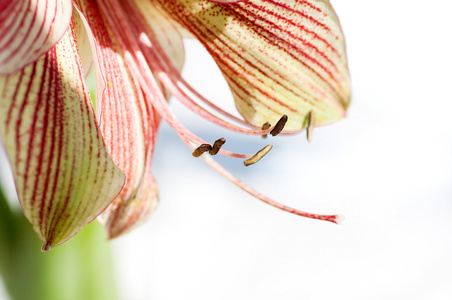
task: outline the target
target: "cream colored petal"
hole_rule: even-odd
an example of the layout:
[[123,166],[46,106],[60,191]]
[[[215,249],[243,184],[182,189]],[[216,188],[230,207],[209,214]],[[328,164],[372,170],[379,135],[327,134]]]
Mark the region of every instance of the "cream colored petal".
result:
[[101,213],[120,191],[124,182],[124,175],[114,164],[106,148],[96,121],[90,97],[86,86],[74,36],[73,29],[69,29],[59,42],[37,61],[18,72],[6,77],[0,77],[0,123],[1,137],[13,169],[16,186],[20,202],[25,215],[44,244],[43,250],[47,250],[62,243],[71,237]]
[[4,1],[0,1],[0,75],[12,74],[27,65],[35,61],[52,47],[63,35],[70,23],[72,14],[72,1],[68,0],[8,0]]
[[156,206],[158,197],[157,187],[150,172],[156,132],[158,128],[159,118],[155,113],[149,101],[146,101],[139,85],[130,75],[124,60],[124,52],[111,32],[105,19],[107,16],[100,13],[101,9],[93,1],[83,0],[77,0],[76,4],[82,14],[89,32],[95,53],[94,57],[101,73],[107,84],[102,96],[102,113],[100,117],[101,130],[110,153],[115,163],[126,175],[126,182],[120,193],[109,207],[99,216],[98,221],[106,228],[108,238],[113,238],[142,223],[150,214]]
[[324,0],[253,0],[230,4],[221,4],[207,1],[191,0],[168,1],[162,0],[154,0],[172,17],[200,40],[215,60],[231,88],[238,110],[248,121],[256,126],[262,126],[266,121],[275,124],[282,115],[287,115],[289,120],[285,128],[295,130],[306,126],[305,120],[311,110],[315,111],[317,125],[329,124],[343,117],[350,101],[350,81],[346,57],[344,37],[337,17],[329,1]]
[[175,67],[180,71],[181,71],[184,64],[185,54],[182,40],[182,36],[178,29],[177,24],[161,9],[149,0],[134,0],[134,1],[149,25],[160,45]]
[[124,234],[145,222],[158,205],[159,196],[158,187],[153,178],[150,172],[146,172],[142,182],[134,195],[133,195],[125,201],[116,201],[111,204],[103,214],[98,217],[98,221],[102,224],[107,231],[107,235],[108,239],[112,239]]
[[[75,10],[73,16],[72,20],[78,48],[83,69],[85,78],[87,77],[94,65],[93,54],[93,49],[91,45],[92,43],[92,38],[86,29],[85,24],[77,10]],[[101,77],[102,84],[103,83],[102,87],[105,87],[105,84]]]

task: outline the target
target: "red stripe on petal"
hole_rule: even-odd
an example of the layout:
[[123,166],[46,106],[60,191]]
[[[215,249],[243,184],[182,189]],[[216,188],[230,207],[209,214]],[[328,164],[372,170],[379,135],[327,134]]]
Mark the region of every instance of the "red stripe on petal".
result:
[[85,85],[83,74],[72,29],[56,45],[35,63],[14,74],[0,78],[0,130],[2,139],[13,169],[17,192],[24,213],[44,243],[44,251],[60,244],[72,236],[104,210],[122,188],[124,177],[122,173],[113,163],[106,149],[95,118],[90,98]]
[[154,0],[172,17],[199,39],[213,57],[231,85],[235,87],[234,95],[237,107],[246,120],[255,126],[260,126],[267,121],[274,122],[280,118],[274,111],[286,113],[291,121],[284,129],[291,130],[299,130],[304,126],[303,122],[310,111],[315,111],[318,125],[327,124],[342,118],[350,100],[350,82],[345,51],[344,39],[338,19],[328,1],[295,0],[291,1],[273,0],[253,0],[231,4],[215,4],[211,2],[182,0],[174,1]]
[[0,10],[0,74],[10,74],[35,61],[44,53],[50,49],[61,37],[68,27],[72,16],[72,1],[68,0],[16,0],[7,6],[7,10]]
[[154,144],[153,138],[158,125],[154,118],[153,109],[145,99],[138,83],[129,76],[129,72],[126,68],[123,56],[124,49],[120,48],[115,37],[111,35],[111,31],[106,26],[105,15],[100,14],[100,8],[92,1],[78,0],[76,4],[87,21],[96,53],[94,56],[107,83],[107,86],[102,96],[102,110],[100,126],[110,153],[115,163],[126,175],[126,181],[122,190],[112,203],[97,220],[106,228],[108,237],[112,238],[124,233],[143,221],[155,207],[156,201],[156,195],[151,197],[151,190],[155,190],[156,186],[150,173],[151,160]]

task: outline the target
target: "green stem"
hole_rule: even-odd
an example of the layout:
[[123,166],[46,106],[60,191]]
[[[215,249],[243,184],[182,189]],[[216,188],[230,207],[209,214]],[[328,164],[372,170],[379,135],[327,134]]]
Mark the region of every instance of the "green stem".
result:
[[95,222],[87,226],[73,238],[64,244],[44,253],[40,251],[41,243],[30,224],[21,213],[12,211],[0,189],[0,271],[6,288],[12,300],[82,300],[117,299],[115,284],[113,276],[111,253],[102,228]]

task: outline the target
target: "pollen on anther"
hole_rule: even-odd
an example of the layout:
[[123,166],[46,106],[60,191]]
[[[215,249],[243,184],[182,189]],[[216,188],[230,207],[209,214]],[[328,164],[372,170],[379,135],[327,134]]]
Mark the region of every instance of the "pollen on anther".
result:
[[247,166],[254,164],[264,157],[272,148],[272,145],[269,144],[255,154],[255,155],[248,159],[244,161],[244,165]]
[[219,151],[224,143],[226,142],[224,138],[219,138],[221,139],[216,140],[213,145],[211,150],[209,150],[209,154],[212,155],[216,155]]
[[[264,123],[262,126],[262,130],[266,130],[270,128],[271,126],[272,125],[268,122]],[[267,134],[263,134],[265,135],[262,135],[262,138],[267,138]]]
[[288,119],[287,115],[283,115],[277,123],[273,129],[270,133],[273,136],[275,136],[279,134],[283,129]]
[[212,146],[208,144],[201,144],[200,146],[193,151],[192,155],[195,157],[199,157],[205,152],[210,151],[212,150]]

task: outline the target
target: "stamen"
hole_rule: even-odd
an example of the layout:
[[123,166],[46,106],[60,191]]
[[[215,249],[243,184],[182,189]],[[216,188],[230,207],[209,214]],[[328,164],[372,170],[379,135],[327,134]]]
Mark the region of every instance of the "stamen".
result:
[[[197,149],[197,145],[206,144],[210,146],[207,142],[198,137],[178,122],[168,105],[167,101],[161,90],[162,88],[161,83],[154,77],[155,73],[162,73],[163,67],[157,57],[153,47],[150,48],[140,49],[139,45],[143,34],[138,37],[132,32],[142,29],[137,26],[137,21],[144,22],[141,14],[137,11],[135,6],[129,6],[128,2],[119,2],[119,0],[112,0],[115,4],[124,5],[126,9],[122,11],[115,5],[113,10],[108,7],[102,1],[102,9],[108,16],[107,21],[117,37],[121,48],[129,50],[124,51],[124,58],[131,72],[131,76],[141,87],[147,100],[152,103],[152,107],[176,132],[187,146],[193,150]],[[247,159],[253,156],[253,154],[242,154],[220,149],[219,154],[231,157],[243,159]],[[239,131],[252,134],[261,135],[268,132],[263,132],[259,129],[255,130],[245,130]],[[123,14],[125,12],[135,17],[133,22],[126,22],[127,17]],[[199,151],[194,151],[195,156],[197,154],[202,155]],[[113,20],[120,20],[119,24]],[[212,150],[209,147],[207,151]]]
[[212,146],[208,144],[202,144],[194,150],[192,154],[195,157],[199,157],[205,152],[210,151],[212,150]]
[[219,107],[214,104],[204,97],[189,84],[185,80],[167,56],[162,48],[158,42],[153,38],[154,34],[148,34],[149,38],[151,39],[153,44],[160,59],[163,63],[164,67],[168,68],[168,72],[171,76],[173,80],[180,83],[189,91],[196,97],[204,103],[215,111],[224,116],[240,124],[253,128],[255,127],[244,120],[237,117],[225,111]]
[[311,110],[308,117],[307,137],[307,139],[309,142],[311,141],[313,129],[315,125],[315,111],[313,110]]
[[223,144],[226,142],[224,138],[219,138],[221,139],[216,140],[213,145],[211,150],[209,152],[210,155],[216,155],[219,151]]
[[[218,117],[210,112],[199,105],[184,92],[172,79],[168,74],[164,67],[155,63],[158,59],[157,53],[153,53],[148,49],[143,49],[145,53],[151,56],[155,56],[147,62],[152,66],[159,79],[168,91],[177,99],[188,108],[200,116],[212,122],[229,130],[237,132],[246,134],[257,135],[266,134],[266,132],[261,132],[263,130],[246,128],[235,125],[223,119]],[[247,126],[251,126],[248,123]]]
[[[136,42],[133,38],[135,36],[129,27],[129,23],[125,22],[126,18],[118,8],[120,4],[129,2],[125,1],[121,3],[120,0],[115,0],[114,5],[108,6],[104,3],[100,2],[101,7],[103,12],[107,15],[106,19],[115,35],[118,37],[118,42],[122,49],[129,49],[129,51],[124,51],[124,58],[131,71],[132,78],[138,82],[147,98],[156,112],[172,126],[186,144],[193,150],[200,143],[201,139],[192,133],[179,123],[170,110],[168,104],[161,90],[161,87],[151,71],[143,53],[139,48]],[[214,148],[208,144],[201,144],[195,151],[202,146],[206,146],[207,150],[199,150],[201,158],[210,166],[233,183],[256,198],[270,205],[290,213],[310,218],[328,221],[338,224],[343,218],[341,215],[324,215],[314,214],[302,211],[286,206],[263,195],[254,190],[239,180],[213,160],[211,156],[201,154]],[[250,160],[254,160],[254,163],[264,156],[273,146],[269,145],[254,155]],[[239,154],[229,152],[221,149],[219,153],[226,152],[223,154],[233,157],[246,156]],[[287,115],[286,119],[280,127],[280,132],[287,119]],[[48,250],[45,244],[42,250]],[[279,126],[280,120],[274,130]],[[289,133],[286,130],[284,134]],[[135,25],[134,22],[129,22]]]
[[[262,130],[266,130],[270,128],[271,126],[272,125],[268,122],[264,123],[262,126]],[[266,134],[262,135],[262,139],[263,137],[264,139],[268,137],[267,136],[269,135]]]
[[[179,71],[176,69],[154,36],[155,35],[145,24],[138,29],[147,28],[149,32],[141,34],[139,38],[141,45],[146,46],[141,49],[145,55],[148,63],[151,65],[154,72],[157,76],[163,86],[177,99],[188,108],[202,117],[210,121],[227,129],[241,133],[256,135],[266,134],[266,133],[242,119],[236,117],[218,107],[202,96],[187,83],[182,78]],[[219,114],[247,127],[246,128],[235,125],[213,114],[198,104],[179,87],[178,82],[182,83],[185,88],[196,96],[200,100]],[[138,14],[136,18],[138,22],[143,22]]]
[[287,115],[283,115],[277,123],[273,129],[270,133],[273,136],[275,136],[279,134],[283,129],[288,119]]
[[254,164],[264,157],[272,148],[272,145],[269,144],[259,151],[252,157],[244,161],[244,165],[247,166]]
[[202,156],[201,158],[210,166],[215,170],[233,183],[240,188],[254,197],[272,206],[287,212],[297,215],[309,218],[327,221],[332,222],[338,224],[343,221],[344,217],[340,215],[325,215],[310,213],[295,209],[275,201],[256,191],[235,177],[215,161],[212,157],[208,156]]

